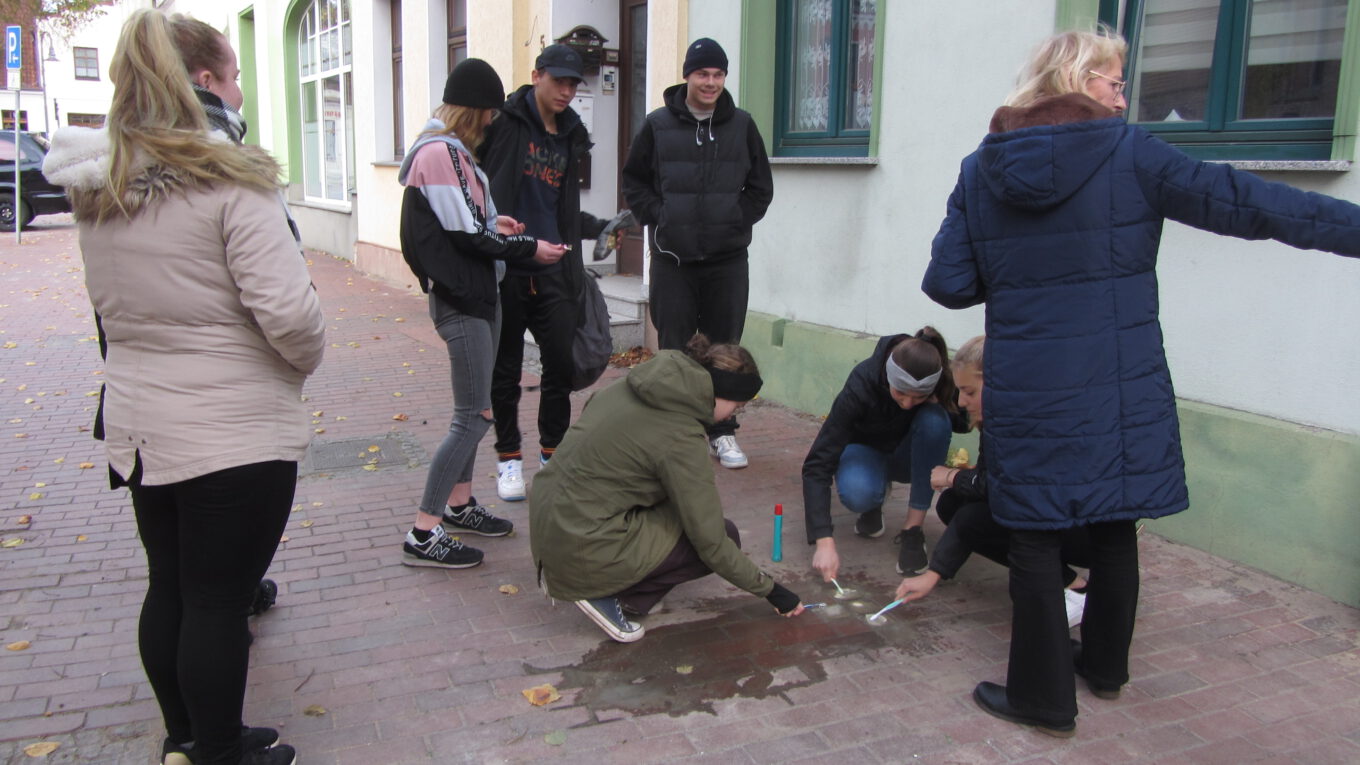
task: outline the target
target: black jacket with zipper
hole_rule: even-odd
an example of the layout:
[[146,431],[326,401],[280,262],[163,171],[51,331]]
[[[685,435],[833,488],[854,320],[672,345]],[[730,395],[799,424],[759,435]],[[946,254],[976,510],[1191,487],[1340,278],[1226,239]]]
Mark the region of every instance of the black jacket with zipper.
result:
[[[532,85],[525,85],[513,92],[502,106],[500,116],[487,128],[484,140],[477,150],[479,164],[490,179],[492,196],[502,214],[514,215],[530,140],[534,134],[546,131],[528,102],[534,96]],[[581,159],[593,146],[585,126],[575,111],[569,107],[555,117],[558,135],[566,137],[567,164],[558,197],[557,218],[561,242],[572,247],[560,262],[572,296],[576,296],[579,288],[578,278],[584,269],[581,247],[582,238],[596,238],[608,222],[581,210],[579,168]],[[513,270],[520,272],[534,271],[537,264],[531,262],[516,263]]]
[[652,253],[671,256],[680,264],[719,260],[743,255],[751,242],[753,225],[763,217],[773,197],[772,175],[764,143],[750,114],[736,107],[729,92],[722,91],[711,119],[698,121],[686,106],[687,84],[679,84],[665,90],[665,105],[650,114],[634,140],[623,170],[623,193],[638,222],[652,226]]

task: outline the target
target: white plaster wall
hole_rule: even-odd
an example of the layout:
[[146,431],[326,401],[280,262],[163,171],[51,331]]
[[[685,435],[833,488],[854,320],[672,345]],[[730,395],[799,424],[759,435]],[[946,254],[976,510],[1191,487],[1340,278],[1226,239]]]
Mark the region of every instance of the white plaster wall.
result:
[[[739,90],[740,72],[741,14],[741,4],[730,2],[692,2],[689,7],[689,38],[687,43],[699,38],[708,37],[717,41],[728,55],[729,63],[726,86],[740,107],[741,102]],[[681,60],[688,45],[681,52]]]
[[[750,309],[797,320],[875,334],[914,330],[927,323],[937,326],[954,347],[983,330],[982,308],[948,312],[925,297],[918,287],[961,160],[984,136],[991,113],[1013,86],[1015,74],[1034,45],[1052,30],[1052,2],[1008,3],[1003,19],[988,0],[960,0],[952,3],[889,3],[881,30],[886,36],[878,166],[869,168],[797,165],[776,165],[774,202],[766,219],[756,226],[752,253]],[[1211,235],[1168,222],[1164,233],[1159,270],[1166,347],[1179,397],[1353,434],[1360,433],[1360,293],[1360,260]],[[1360,202],[1360,166],[1346,173],[1268,173],[1266,178]],[[734,5],[716,0],[690,0],[694,37],[733,25]],[[739,41],[720,38],[734,61],[739,56]]]

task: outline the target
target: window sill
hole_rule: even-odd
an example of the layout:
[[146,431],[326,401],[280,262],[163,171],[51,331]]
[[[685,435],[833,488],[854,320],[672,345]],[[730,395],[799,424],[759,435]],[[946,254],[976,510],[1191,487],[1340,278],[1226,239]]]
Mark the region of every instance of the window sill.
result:
[[400,168],[402,164],[401,158],[396,160],[385,160],[375,161],[371,163],[373,167]]
[[1207,160],[1215,163],[1226,164],[1236,169],[1249,171],[1266,172],[1346,172],[1352,168],[1353,162],[1348,160]]
[[293,207],[301,207],[328,211],[332,212],[348,214],[352,212],[352,205],[348,203],[344,203],[328,200],[308,199],[304,198],[299,200],[289,200],[289,205]]
[[880,163],[878,157],[848,156],[778,156],[769,158],[770,165],[822,165],[861,166],[876,166]]

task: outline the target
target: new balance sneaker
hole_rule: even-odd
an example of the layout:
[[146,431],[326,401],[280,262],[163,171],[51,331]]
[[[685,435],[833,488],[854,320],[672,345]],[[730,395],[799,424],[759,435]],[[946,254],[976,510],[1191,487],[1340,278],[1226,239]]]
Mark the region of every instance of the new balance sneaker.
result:
[[734,435],[723,435],[710,440],[710,453],[718,457],[721,466],[731,469],[740,469],[748,466],[748,458],[738,445]]
[[441,522],[451,530],[491,537],[507,536],[514,530],[513,522],[492,515],[485,507],[480,505],[474,498],[470,498],[468,506],[456,510],[450,506],[445,509]]
[[1081,624],[1084,612],[1084,607],[1086,600],[1086,594],[1077,592],[1070,589],[1064,589],[1065,606],[1068,619],[1069,628],[1073,628]]
[[[253,752],[271,749],[278,744],[279,734],[275,729],[260,727],[250,727],[242,726],[242,752],[248,757]],[[177,744],[166,738],[163,743],[162,765],[193,765],[194,745],[192,741],[182,744]]]
[[627,643],[639,640],[644,636],[645,630],[642,626],[625,618],[618,599],[611,597],[576,601],[576,605],[593,621],[615,641]]
[[523,476],[523,461],[519,459],[511,459],[498,462],[497,468],[498,472],[497,493],[499,498],[504,501],[523,501],[526,497],[525,484]]
[[896,570],[899,575],[913,576],[922,572],[928,566],[928,558],[926,550],[923,530],[920,526],[904,529],[894,537],[894,543],[899,545]]
[[449,536],[440,525],[436,525],[431,531],[429,538],[423,542],[418,541],[413,530],[407,533],[403,548],[403,565],[415,567],[457,568],[469,568],[479,565],[484,557],[481,551],[464,545],[457,537]]
[[876,538],[882,535],[884,531],[883,515],[881,509],[877,509],[858,514],[855,523],[855,533],[860,536],[868,538]]

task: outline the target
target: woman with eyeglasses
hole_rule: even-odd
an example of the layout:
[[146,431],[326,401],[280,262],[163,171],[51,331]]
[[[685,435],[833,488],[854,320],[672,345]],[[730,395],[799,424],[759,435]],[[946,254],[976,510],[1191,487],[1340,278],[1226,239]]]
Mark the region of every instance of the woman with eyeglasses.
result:
[[[1009,558],[1014,620],[1006,685],[983,681],[972,692],[976,704],[995,716],[1061,737],[1075,734],[1075,670],[1098,698],[1117,698],[1127,675],[1139,588],[1135,520],[1176,514],[1188,506],[1175,400],[1158,322],[1157,252],[1162,225],[1167,218],[1211,232],[1360,256],[1360,206],[1261,179],[1224,165],[1199,162],[1122,119],[1125,41],[1104,31],[1060,33],[1041,44],[1021,75],[1019,87],[992,116],[990,133],[964,161],[922,285],[927,294],[950,309],[986,304],[986,397],[983,403],[989,503],[996,521],[1012,530]],[[1064,529],[1087,526],[1091,543],[1090,581],[1079,645],[1070,642],[1062,591],[1061,542]]]

